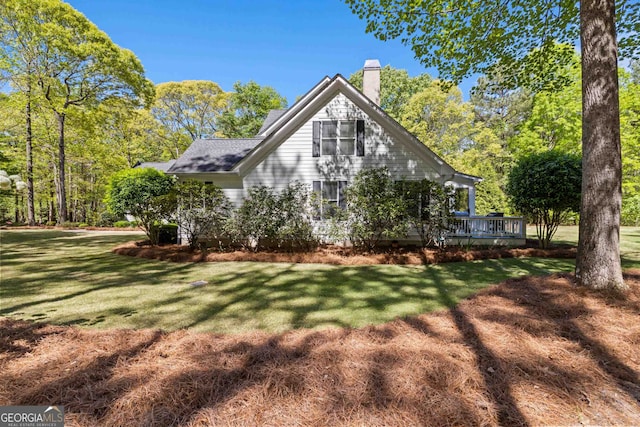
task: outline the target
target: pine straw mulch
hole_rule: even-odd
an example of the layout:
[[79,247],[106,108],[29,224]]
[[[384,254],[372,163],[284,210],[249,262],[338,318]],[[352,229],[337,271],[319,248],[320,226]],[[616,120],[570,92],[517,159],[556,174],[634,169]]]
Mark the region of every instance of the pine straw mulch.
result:
[[195,250],[191,251],[185,245],[174,245],[152,246],[144,242],[127,242],[116,247],[111,251],[117,254],[143,258],[179,262],[210,262],[241,261],[303,263],[315,263],[339,265],[407,264],[415,265],[503,258],[536,257],[561,258],[576,258],[576,248],[571,246],[558,246],[547,249],[540,249],[534,246],[538,242],[528,241],[527,247],[518,248],[496,247],[477,249],[469,249],[453,246],[440,250],[409,247],[390,248],[376,252],[364,252],[345,247],[328,245],[309,252],[288,252],[266,251],[255,252],[242,250],[224,252]]
[[280,334],[258,332],[239,335],[223,335],[182,330],[169,333],[151,330],[92,330],[32,323],[4,318],[0,320],[0,405],[65,405],[67,425],[87,426],[324,425],[440,425],[638,425],[640,410],[640,270],[627,272],[626,279],[632,290],[623,298],[577,288],[571,275],[513,279],[484,290],[450,310],[401,319],[386,324],[358,329],[295,330]]

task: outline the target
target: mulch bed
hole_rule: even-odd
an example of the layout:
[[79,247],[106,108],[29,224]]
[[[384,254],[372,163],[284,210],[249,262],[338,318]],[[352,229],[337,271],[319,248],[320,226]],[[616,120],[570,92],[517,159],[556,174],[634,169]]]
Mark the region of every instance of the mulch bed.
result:
[[534,247],[537,243],[529,242],[527,246],[519,248],[497,247],[467,250],[460,247],[449,247],[442,250],[413,248],[398,248],[375,252],[365,252],[338,246],[323,246],[312,252],[293,253],[270,251],[253,252],[240,250],[225,252],[216,252],[191,251],[184,245],[151,246],[137,242],[130,242],[114,247],[113,252],[117,254],[143,258],[180,262],[218,262],[241,261],[298,263],[315,263],[339,265],[407,264],[417,265],[490,259],[527,257],[576,258],[576,247],[562,246],[545,249]]
[[234,425],[308,426],[517,425],[638,425],[640,410],[640,269],[625,275],[631,290],[623,297],[577,288],[571,275],[514,279],[484,290],[450,310],[401,319],[381,325],[355,329],[297,330],[276,334],[258,332],[239,335],[224,335],[183,330],[169,333],[153,330],[89,330],[0,318],[0,405],[64,405],[67,425],[90,426],[176,425],[181,426]]

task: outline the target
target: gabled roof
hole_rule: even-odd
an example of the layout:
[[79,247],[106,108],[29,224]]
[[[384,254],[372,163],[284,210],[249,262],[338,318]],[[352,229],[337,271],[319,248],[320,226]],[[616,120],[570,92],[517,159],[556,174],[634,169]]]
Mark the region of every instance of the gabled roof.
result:
[[325,77],[287,110],[271,110],[257,136],[249,139],[198,139],[190,146],[168,171],[168,173],[198,173],[209,172],[230,173],[244,175],[263,160],[296,129],[302,125],[339,93],[343,94],[373,120],[382,126],[387,132],[437,171],[443,177],[460,177],[478,182],[483,179],[458,172],[357,89],[341,75],[337,74],[334,78]]
[[211,139],[199,139],[194,141],[191,145],[173,165],[168,169],[167,173],[191,173],[214,172],[228,172],[256,146],[264,139],[262,138],[233,139],[219,138],[213,138]]
[[[341,75],[338,74],[332,78],[326,77],[274,121],[263,127],[258,136],[265,137],[263,141],[258,145],[233,167],[233,171],[243,174],[259,163],[293,131],[304,123],[339,93],[342,93],[370,117],[379,124],[391,135],[406,146],[423,160],[434,167],[442,176],[465,175],[459,173],[385,112]],[[480,177],[465,176],[474,181],[482,181]]]

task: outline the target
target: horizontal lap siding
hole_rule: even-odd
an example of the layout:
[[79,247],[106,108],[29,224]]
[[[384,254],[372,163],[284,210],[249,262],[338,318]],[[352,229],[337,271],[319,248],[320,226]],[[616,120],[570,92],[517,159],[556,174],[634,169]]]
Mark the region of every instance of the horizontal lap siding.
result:
[[[245,177],[244,182],[245,191],[252,186],[263,185],[279,189],[285,188],[289,182],[298,181],[311,185],[314,180],[352,180],[360,169],[387,166],[395,178],[419,179],[426,177],[432,179],[437,177],[436,172],[402,144],[395,141],[376,123],[369,118],[344,95],[340,94],[317,112],[285,141],[272,152]],[[328,156],[312,157],[313,121],[320,120],[347,120],[365,119],[365,156]]]

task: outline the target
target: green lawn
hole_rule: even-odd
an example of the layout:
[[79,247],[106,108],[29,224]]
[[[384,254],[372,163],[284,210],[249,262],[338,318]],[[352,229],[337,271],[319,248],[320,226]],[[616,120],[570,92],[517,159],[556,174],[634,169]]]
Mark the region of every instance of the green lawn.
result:
[[[110,249],[118,243],[141,238],[130,234],[107,234],[91,232],[41,231],[0,231],[1,253],[0,278],[0,315],[61,324],[74,324],[98,328],[161,328],[167,330],[190,328],[203,331],[236,332],[259,329],[274,332],[303,327],[354,327],[385,322],[398,317],[449,307],[480,289],[511,277],[573,270],[573,260],[539,259],[509,259],[445,264],[434,266],[337,266],[306,264],[247,263],[207,263],[181,264],[140,259],[111,254]],[[635,252],[631,258],[625,257],[626,266],[640,266],[638,229],[634,229],[625,235],[635,240],[624,247]],[[189,283],[205,279],[209,284],[193,288]]]
[[[621,227],[621,251],[622,265],[624,269],[633,268],[640,268],[640,227]],[[578,239],[578,226],[560,226],[552,241],[554,243],[567,243],[577,245]],[[536,239],[535,226],[527,226],[527,234],[528,238]]]

